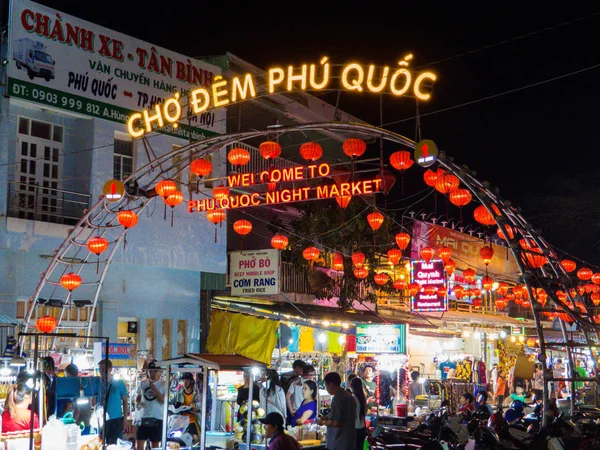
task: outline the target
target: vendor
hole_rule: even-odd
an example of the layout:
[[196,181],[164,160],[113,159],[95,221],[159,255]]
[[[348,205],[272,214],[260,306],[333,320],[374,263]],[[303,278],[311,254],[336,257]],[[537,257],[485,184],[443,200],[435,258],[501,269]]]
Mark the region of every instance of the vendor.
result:
[[198,415],[200,408],[200,401],[197,390],[195,388],[195,382],[193,374],[188,372],[182,374],[181,379],[183,384],[177,391],[173,399],[173,402],[176,407],[183,406],[190,406],[191,410],[181,414],[189,418],[189,426],[187,431],[193,436],[195,442],[199,442],[199,434]]
[[[31,411],[29,408],[32,401],[32,391],[27,385],[25,380],[19,380],[8,389],[6,399],[4,405],[4,410],[2,414],[2,433],[30,430],[31,422]],[[34,413],[34,422],[33,427],[38,428],[39,426],[37,414]]]
[[310,420],[314,420],[316,418],[317,404],[316,400],[317,398],[317,386],[315,382],[311,380],[308,380],[303,383],[302,390],[303,400],[300,406],[293,414],[292,425],[301,425]]
[[267,450],[300,450],[301,448],[300,444],[291,436],[284,432],[284,418],[278,413],[273,412],[268,414],[263,418],[258,420],[265,425],[265,437],[270,440]]
[[[244,384],[237,389],[237,395],[236,402],[240,407],[248,402],[249,398],[250,376],[246,371],[243,375]],[[253,383],[253,401],[259,401],[260,395],[260,388],[255,381]],[[246,417],[246,411],[238,413],[237,418],[239,422]]]
[[375,394],[377,386],[375,379],[375,372],[374,368],[370,365],[366,365],[363,370],[363,377],[361,378],[367,399],[367,403],[369,408],[377,406],[376,401]]

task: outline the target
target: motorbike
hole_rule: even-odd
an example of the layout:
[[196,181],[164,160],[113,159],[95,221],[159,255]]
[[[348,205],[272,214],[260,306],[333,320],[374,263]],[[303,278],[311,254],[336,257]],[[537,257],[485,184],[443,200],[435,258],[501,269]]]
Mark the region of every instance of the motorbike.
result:
[[193,443],[193,435],[188,431],[190,422],[189,417],[183,414],[193,411],[191,406],[187,406],[175,404],[176,405],[169,405],[168,409],[170,413],[168,418],[167,427],[167,442],[176,442],[182,447],[191,447]]

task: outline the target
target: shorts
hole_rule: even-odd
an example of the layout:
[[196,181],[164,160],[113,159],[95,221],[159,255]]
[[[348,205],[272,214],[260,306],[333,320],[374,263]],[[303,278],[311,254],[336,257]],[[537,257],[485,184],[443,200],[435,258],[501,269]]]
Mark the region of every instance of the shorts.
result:
[[136,439],[144,441],[149,440],[152,442],[161,442],[162,438],[162,426],[163,420],[158,420],[156,426],[149,427],[147,426],[138,426],[136,433]]

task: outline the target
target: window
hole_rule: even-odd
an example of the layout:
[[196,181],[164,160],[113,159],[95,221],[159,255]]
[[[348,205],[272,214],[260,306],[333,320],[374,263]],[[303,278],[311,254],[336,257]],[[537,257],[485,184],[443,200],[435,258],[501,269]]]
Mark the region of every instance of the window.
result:
[[134,143],[128,136],[121,133],[115,132],[114,143],[114,157],[113,161],[114,179],[123,180],[125,179],[133,173],[134,161]]

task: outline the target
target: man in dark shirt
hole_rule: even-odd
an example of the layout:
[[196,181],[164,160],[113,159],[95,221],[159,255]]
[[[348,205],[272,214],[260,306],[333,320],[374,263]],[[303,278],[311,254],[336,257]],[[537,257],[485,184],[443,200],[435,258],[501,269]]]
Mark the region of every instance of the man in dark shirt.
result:
[[268,447],[268,450],[300,450],[301,448],[300,444],[291,436],[284,433],[284,420],[280,413],[275,412],[270,413],[259,421],[265,425],[265,437],[270,440]]
[[356,404],[353,395],[341,388],[341,377],[336,372],[330,372],[324,378],[324,382],[327,392],[332,396],[331,409],[328,417],[319,419],[319,425],[327,425],[327,450],[353,450],[356,446],[356,431],[355,427],[356,415]]

